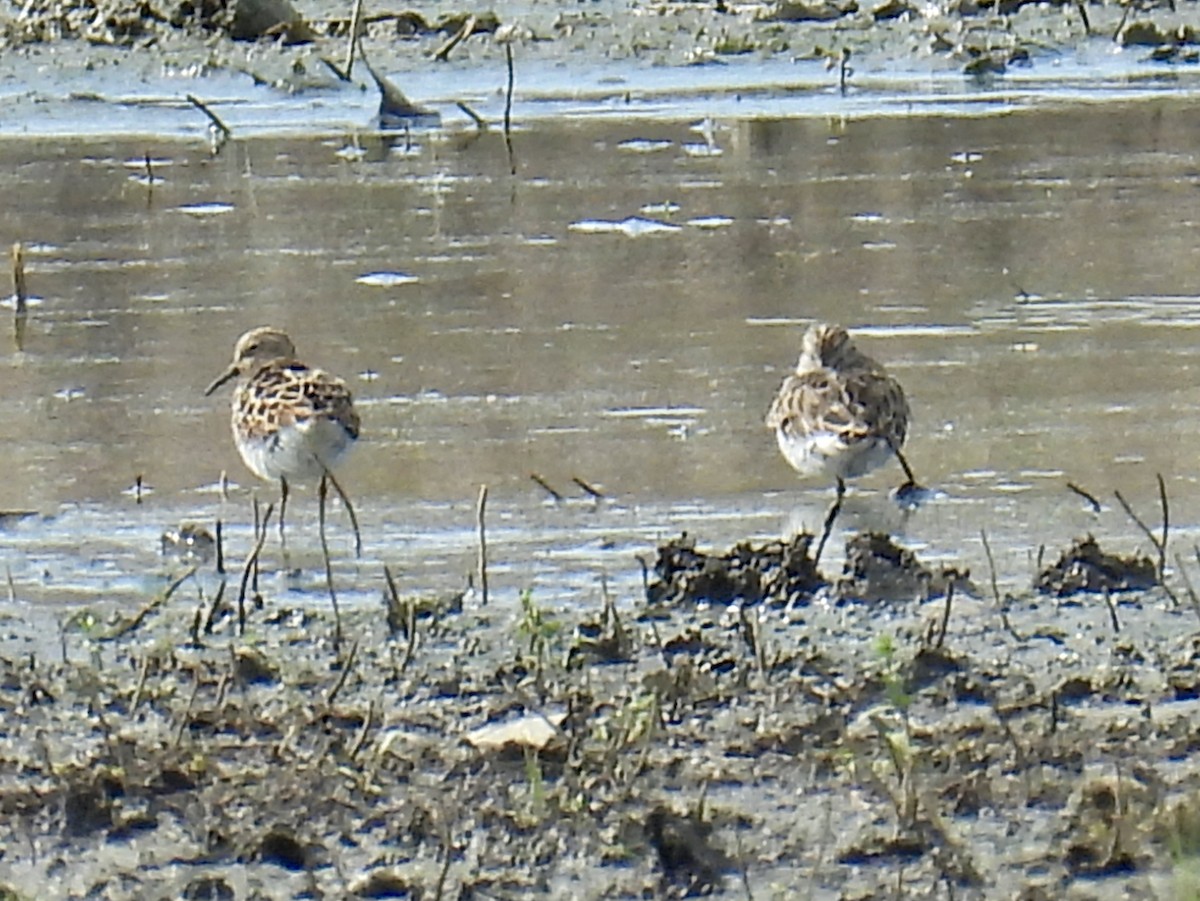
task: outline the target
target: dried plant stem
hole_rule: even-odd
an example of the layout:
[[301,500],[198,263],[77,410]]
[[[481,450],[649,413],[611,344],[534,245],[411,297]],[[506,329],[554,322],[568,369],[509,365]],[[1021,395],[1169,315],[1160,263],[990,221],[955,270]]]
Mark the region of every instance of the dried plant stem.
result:
[[945,638],[951,613],[956,583],[956,578],[952,575],[947,582],[945,594],[945,601],[935,644],[935,648],[942,648]]
[[1023,637],[1014,629],[1008,617],[1006,606],[999,592],[996,569],[994,558],[985,530],[981,529],[980,535],[987,559],[989,567],[990,582],[993,595],[1003,627],[1014,638],[1019,641],[1024,641]]
[[192,671],[194,681],[193,688],[184,711],[180,719],[179,725],[174,739],[173,746],[178,747],[182,741],[183,736],[189,722],[190,714],[201,686],[201,680],[199,672],[196,670]]
[[347,49],[346,60],[343,68],[346,80],[350,80],[355,59],[355,55],[362,26],[363,0],[355,0],[350,27],[349,44]]
[[318,494],[318,502],[319,535],[322,551],[326,577],[326,581],[334,616],[334,648],[335,654],[340,647],[342,636],[340,611],[333,580],[332,568],[326,531],[326,507],[328,491],[328,471],[320,479]]
[[563,495],[550,485],[542,476],[535,472],[529,474],[530,479],[547,492],[556,503],[564,500]]
[[22,242],[15,242],[11,250],[14,288],[14,310],[16,316],[25,316],[27,311],[27,289],[24,260],[24,248]]
[[478,21],[476,16],[472,14],[467,16],[460,29],[453,35],[439,48],[434,52],[433,57],[436,61],[443,62],[447,61],[450,53],[459,43],[474,33]]
[[1115,605],[1111,597],[1111,594],[1107,587],[1105,587],[1102,594],[1109,614],[1114,633],[1120,633],[1120,625]]
[[356,640],[351,647],[338,679],[327,694],[325,701],[327,707],[331,706],[345,684],[349,676],[355,665],[358,646],[358,642]]
[[511,114],[515,79],[512,47],[511,43],[506,43],[505,48],[507,71],[507,78],[504,120],[504,134],[511,175],[516,175],[517,171],[511,138]]
[[1067,482],[1066,487],[1072,492],[1080,497],[1091,506],[1093,512],[1099,514],[1102,510],[1102,506],[1098,499],[1092,494],[1076,484],[1072,482]]
[[251,573],[257,573],[258,560],[265,541],[269,522],[274,510],[273,505],[268,505],[261,520],[261,525],[258,521],[256,501],[256,523],[255,527],[256,539],[255,544],[243,567],[237,603],[238,611],[239,634],[244,636],[246,619],[245,600]]
[[594,499],[599,500],[604,498],[603,494],[589,483],[582,479],[576,476],[572,476],[572,481],[582,490]]
[[488,493],[487,485],[480,485],[476,508],[476,519],[478,538],[477,576],[482,606],[487,606],[489,593],[487,567],[488,562],[485,523],[486,504]]
[[227,140],[232,137],[232,132],[228,127],[207,105],[192,94],[187,94],[186,98],[189,102],[203,113],[209,119],[211,123],[220,133],[225,140]]

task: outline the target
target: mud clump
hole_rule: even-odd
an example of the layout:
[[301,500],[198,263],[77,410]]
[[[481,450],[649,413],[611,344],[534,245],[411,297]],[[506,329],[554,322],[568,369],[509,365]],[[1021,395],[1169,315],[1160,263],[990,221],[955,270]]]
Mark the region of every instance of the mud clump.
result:
[[900,601],[924,599],[944,594],[951,581],[966,582],[968,574],[952,568],[943,568],[937,573],[920,562],[915,553],[896,544],[886,534],[875,532],[863,532],[855,535],[847,541],[843,576],[834,584],[833,593],[838,601]]
[[826,584],[813,563],[810,552],[814,536],[807,534],[798,535],[787,541],[774,541],[758,545],[743,541],[721,556],[696,550],[695,540],[686,534],[660,546],[654,570],[658,578],[647,587],[647,596],[651,603],[675,604],[707,602],[717,604],[770,602],[789,605],[807,599]]
[[1062,553],[1056,562],[1039,572],[1034,581],[1034,587],[1039,593],[1064,597],[1086,592],[1095,593],[1147,590],[1159,584],[1157,568],[1149,557],[1132,555],[1123,557],[1103,551],[1093,536],[1089,535],[1082,539],[1076,539],[1070,547]]

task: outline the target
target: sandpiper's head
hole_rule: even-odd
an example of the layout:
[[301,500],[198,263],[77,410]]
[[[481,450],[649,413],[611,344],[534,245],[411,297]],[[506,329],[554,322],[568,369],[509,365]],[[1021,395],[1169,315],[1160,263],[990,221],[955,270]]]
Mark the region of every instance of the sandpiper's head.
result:
[[824,323],[816,323],[807,328],[802,341],[802,350],[797,369],[802,371],[825,367],[836,369],[856,359],[859,355],[846,329],[839,325]]
[[233,361],[227,369],[206,388],[205,395],[209,394],[234,377],[252,375],[269,363],[280,360],[289,361],[295,359],[295,348],[290,338],[282,331],[269,327],[260,327],[251,330],[242,335],[235,345]]

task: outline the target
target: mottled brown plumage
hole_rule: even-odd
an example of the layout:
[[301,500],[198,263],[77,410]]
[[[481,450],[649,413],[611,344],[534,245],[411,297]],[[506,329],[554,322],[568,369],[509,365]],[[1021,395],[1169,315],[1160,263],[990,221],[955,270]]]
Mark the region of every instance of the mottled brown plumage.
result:
[[844,328],[835,325],[817,324],[806,330],[796,371],[785,379],[767,415],[766,425],[775,432],[780,450],[791,465],[803,475],[824,472],[839,480],[860,476],[877,467],[901,449],[907,434],[909,408],[900,384],[878,362],[857,350]]
[[814,555],[814,567],[819,560],[841,505],[846,479],[861,476],[895,456],[906,473],[907,481],[898,492],[905,494],[917,485],[901,449],[907,435],[909,407],[901,385],[876,361],[858,350],[843,327],[821,323],[812,325],[803,336],[802,351],[795,370],[784,381],[766,416],[766,425],[774,432],[781,452],[793,468],[803,475],[823,473],[836,479],[837,497],[827,514],[823,530]]
[[232,427],[237,448],[248,467],[262,479],[314,479],[326,474],[359,434],[360,420],[345,382],[321,370],[311,368],[296,360],[295,348],[288,336],[280,331],[265,327],[249,331],[237,341],[232,365],[206,389],[206,395],[236,376],[239,382],[232,399]]
[[281,497],[279,523],[282,537],[290,480],[320,480],[320,510],[323,536],[325,484],[328,479],[343,500],[354,527],[357,548],[362,548],[356,518],[349,500],[333,475],[333,466],[358,437],[361,423],[344,380],[299,362],[291,339],[283,332],[266,326],[244,333],[235,346],[233,362],[205,391],[208,395],[233,378],[239,379],[232,397],[232,429],[237,449],[249,469],[260,478],[280,481]]

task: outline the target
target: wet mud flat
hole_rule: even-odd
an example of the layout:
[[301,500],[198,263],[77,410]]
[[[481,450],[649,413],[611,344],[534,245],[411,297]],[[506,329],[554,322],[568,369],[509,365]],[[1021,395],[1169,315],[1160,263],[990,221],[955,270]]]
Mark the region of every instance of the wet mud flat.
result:
[[648,551],[645,596],[538,597],[484,605],[479,590],[430,599],[400,596],[381,574],[379,603],[343,611],[339,644],[328,605],[248,592],[240,630],[235,577],[217,603],[214,573],[177,568],[162,575],[162,593],[140,611],[101,605],[57,617],[46,608],[7,608],[0,643],[0,812],[0,891],[8,898],[648,898],[712,894],[734,898],[1195,898],[1200,835],[1196,712],[1200,672],[1195,602],[1158,587],[1124,591],[1155,570],[1149,558],[1111,556],[1086,540],[1046,558],[1038,590],[997,598],[984,575],[926,563],[880,534],[851,537],[844,572],[834,577],[810,565],[811,537],[707,550],[687,535]]

